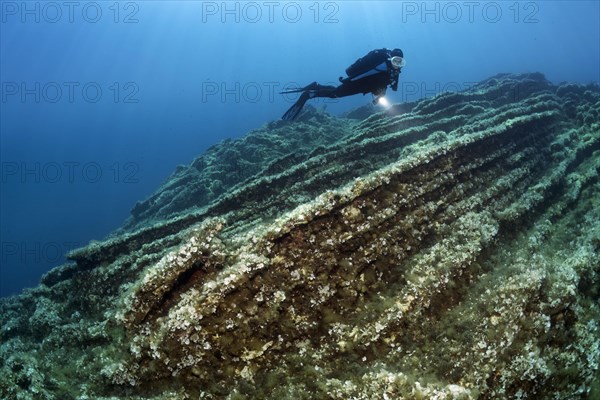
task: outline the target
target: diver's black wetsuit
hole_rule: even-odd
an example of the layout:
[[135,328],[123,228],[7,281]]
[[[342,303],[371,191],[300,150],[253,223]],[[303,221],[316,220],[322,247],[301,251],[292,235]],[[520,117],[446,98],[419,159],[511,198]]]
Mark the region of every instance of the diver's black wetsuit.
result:
[[401,71],[401,67],[394,67],[390,61],[392,57],[396,56],[403,57],[403,52],[399,49],[390,50],[386,49],[379,49],[372,51],[364,57],[358,60],[346,70],[348,77],[344,78],[340,77],[341,86],[333,86],[321,85],[315,82],[301,89],[284,92],[282,93],[298,92],[302,92],[301,96],[293,106],[283,115],[282,119],[287,120],[292,120],[299,114],[307,100],[316,97],[338,98],[361,93],[363,94],[372,93],[375,97],[374,103],[386,93],[388,84],[392,90],[397,91],[399,75]]

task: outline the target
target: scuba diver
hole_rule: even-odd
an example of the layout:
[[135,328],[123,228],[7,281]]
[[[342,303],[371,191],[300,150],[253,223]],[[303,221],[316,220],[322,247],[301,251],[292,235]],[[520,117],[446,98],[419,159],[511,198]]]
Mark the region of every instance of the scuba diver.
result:
[[405,62],[402,50],[398,49],[389,50],[385,48],[371,51],[366,55],[359,59],[346,69],[347,78],[339,77],[341,85],[337,86],[322,85],[314,82],[303,88],[284,91],[279,94],[302,92],[302,93],[294,105],[290,107],[282,117],[283,120],[293,120],[298,116],[307,100],[316,97],[338,98],[360,93],[364,94],[371,93],[374,97],[373,104],[377,103],[385,94],[388,84],[392,90],[396,91],[401,68],[405,66]]

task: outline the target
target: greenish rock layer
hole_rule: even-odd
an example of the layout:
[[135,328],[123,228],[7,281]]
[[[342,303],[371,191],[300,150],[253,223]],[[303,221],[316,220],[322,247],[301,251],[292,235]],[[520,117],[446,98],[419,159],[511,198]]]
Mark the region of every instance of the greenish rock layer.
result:
[[0,302],[0,398],[9,399],[499,399],[600,398],[600,256],[600,89],[594,85],[551,84],[540,74],[500,75],[487,79],[466,92],[444,94],[358,119],[337,118],[312,110],[295,123],[273,122],[243,137],[214,146],[188,166],[182,166],[149,198],[135,205],[129,220],[105,241],[93,243],[70,254],[71,263],[51,270],[37,287]]

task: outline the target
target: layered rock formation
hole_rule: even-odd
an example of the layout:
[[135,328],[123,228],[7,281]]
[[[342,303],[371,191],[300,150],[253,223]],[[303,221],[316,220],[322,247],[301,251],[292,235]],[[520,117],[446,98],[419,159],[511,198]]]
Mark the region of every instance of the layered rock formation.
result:
[[600,90],[597,86],[551,85],[541,74],[495,76],[462,93],[447,93],[354,121],[309,111],[298,123],[273,122],[243,138],[215,146],[187,167],[180,167],[152,197],[136,205],[128,222],[106,241],[94,243],[69,255],[74,263],[51,270],[37,287],[0,303],[0,396],[9,399],[165,399],[230,398],[312,399],[431,398],[439,399],[588,398],[600,396],[599,370],[600,354],[600,181]]

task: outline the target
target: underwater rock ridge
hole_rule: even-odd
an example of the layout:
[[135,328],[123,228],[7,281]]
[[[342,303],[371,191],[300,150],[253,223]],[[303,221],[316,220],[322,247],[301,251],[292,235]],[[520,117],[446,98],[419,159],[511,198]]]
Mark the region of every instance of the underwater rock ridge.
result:
[[461,93],[446,93],[414,103],[393,106],[388,112],[356,111],[363,119],[337,118],[315,110],[305,113],[297,123],[273,122],[239,139],[216,145],[187,166],[179,168],[151,197],[137,204],[125,225],[104,241],[91,244],[70,254],[72,262],[48,272],[39,286],[15,297],[0,300],[0,398],[76,399],[269,398],[309,399],[434,398],[438,399],[591,398],[600,395],[600,294],[600,89],[595,85],[551,84],[540,74],[499,74]]

